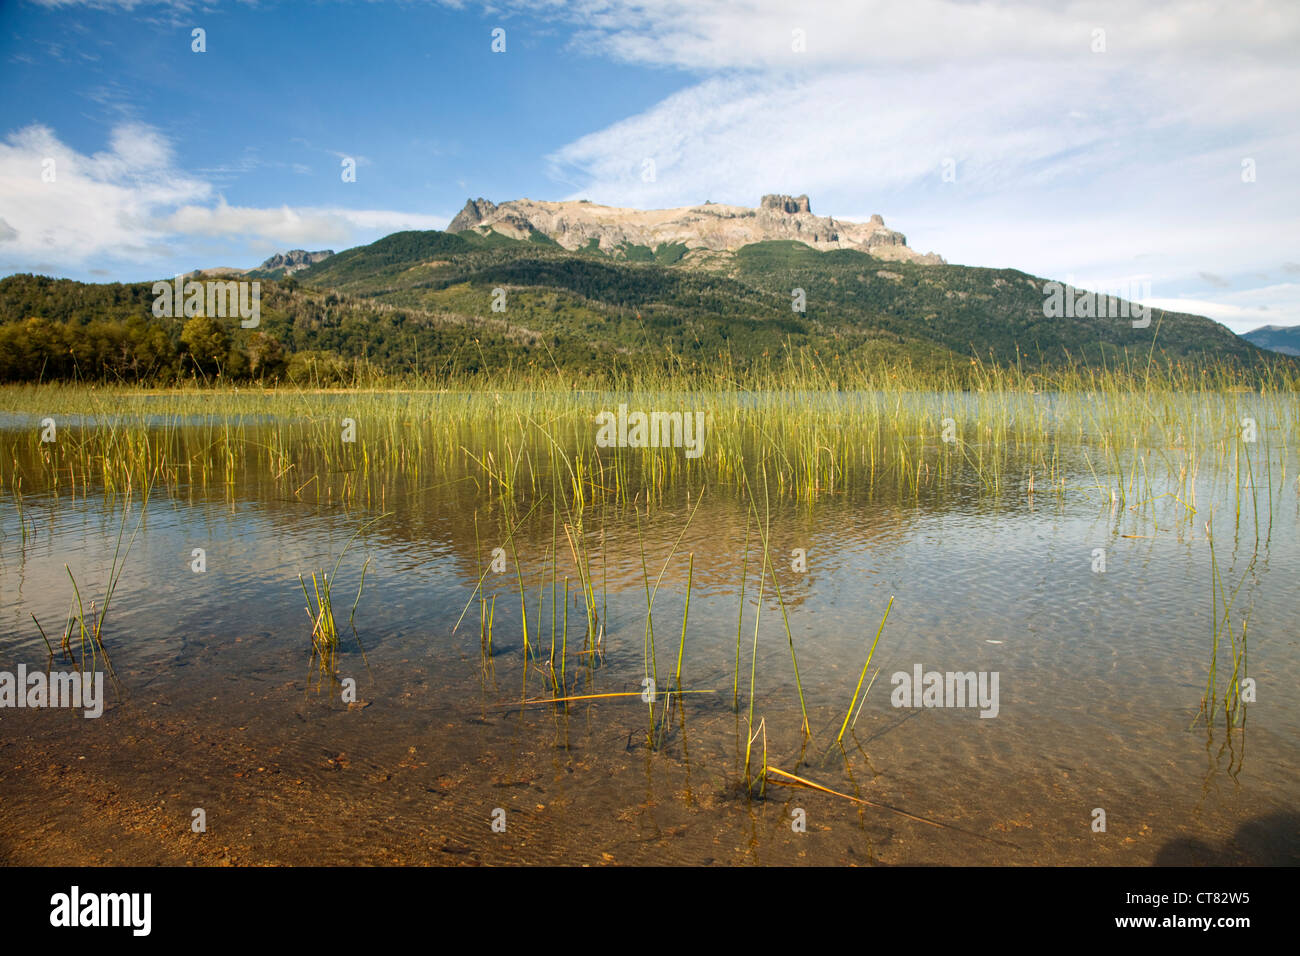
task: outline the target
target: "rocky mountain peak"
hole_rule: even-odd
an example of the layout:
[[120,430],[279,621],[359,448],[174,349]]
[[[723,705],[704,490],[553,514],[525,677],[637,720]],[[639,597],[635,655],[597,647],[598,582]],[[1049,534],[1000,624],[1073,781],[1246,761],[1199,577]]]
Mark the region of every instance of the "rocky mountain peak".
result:
[[265,260],[257,269],[267,271],[282,269],[288,274],[304,269],[333,255],[333,250],[326,250],[311,252],[297,248],[284,253],[278,253]]
[[795,197],[778,194],[768,194],[761,197],[760,208],[774,210],[788,214],[811,214],[809,198],[806,194]]
[[461,211],[452,219],[447,228],[447,232],[459,232],[473,227],[481,223],[497,210],[497,205],[481,197],[477,200],[468,199]]

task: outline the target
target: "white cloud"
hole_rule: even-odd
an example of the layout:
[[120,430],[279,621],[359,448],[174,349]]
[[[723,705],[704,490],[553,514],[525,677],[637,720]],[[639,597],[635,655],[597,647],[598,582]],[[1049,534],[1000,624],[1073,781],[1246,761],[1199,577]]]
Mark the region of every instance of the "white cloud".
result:
[[[390,211],[335,208],[263,208],[230,206],[207,181],[177,169],[170,141],[158,131],[135,123],[114,127],[106,150],[87,156],[63,144],[49,128],[37,125],[18,130],[0,144],[0,207],[5,213],[0,235],[0,256],[7,271],[47,267],[53,259],[63,275],[79,269],[91,273],[109,263],[125,263],[135,271],[171,268],[178,256],[195,255],[212,247],[197,244],[198,240],[221,240],[227,253],[239,257],[270,246],[347,247],[363,236],[405,229],[429,229],[445,227],[446,217]],[[42,174],[52,159],[53,182],[43,181]]]
[[184,206],[157,222],[166,233],[211,237],[251,236],[284,244],[310,245],[339,244],[348,241],[359,231],[443,228],[448,220],[444,217],[397,212],[305,207],[251,208],[229,206],[222,198],[213,206]]
[[1213,300],[1190,297],[1154,297],[1144,300],[1144,304],[1172,311],[1204,315],[1219,321],[1238,334],[1266,325],[1287,326],[1300,325],[1300,283],[1281,283],[1217,297]]
[[0,205],[15,236],[5,243],[5,255],[37,259],[54,255],[77,262],[110,249],[119,254],[145,254],[164,238],[147,224],[154,209],[170,204],[203,200],[211,193],[207,184],[172,169],[170,149],[158,134],[138,126],[122,126],[113,131],[109,150],[87,156],[65,146],[48,127],[33,125],[13,133],[0,146]]

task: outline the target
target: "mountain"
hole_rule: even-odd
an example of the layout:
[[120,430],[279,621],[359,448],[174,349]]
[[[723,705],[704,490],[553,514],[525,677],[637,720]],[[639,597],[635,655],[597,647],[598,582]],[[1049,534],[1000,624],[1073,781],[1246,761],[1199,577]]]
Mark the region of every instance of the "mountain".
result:
[[[235,316],[216,320],[216,331],[198,317],[179,320],[152,316],[152,283],[92,284],[20,274],[0,280],[0,381],[87,379],[164,382],[201,375],[315,382],[354,381],[359,369],[394,373],[517,374],[557,370],[577,383],[655,372],[687,373],[707,382],[746,382],[748,375],[810,363],[838,381],[858,370],[904,366],[966,380],[981,362],[1029,370],[1079,366],[1101,368],[1265,371],[1277,367],[1293,378],[1300,370],[1300,359],[1262,350],[1209,318],[1151,309],[1149,326],[1136,329],[1128,317],[1082,318],[1077,309],[1052,318],[1053,283],[1020,271],[890,259],[854,248],[818,248],[796,240],[765,240],[731,249],[675,246],[600,249],[599,237],[572,250],[538,231],[515,239],[494,228],[403,232],[326,257],[287,278],[262,281],[260,325],[245,330]],[[784,216],[806,216],[799,198]],[[472,215],[494,216],[485,206]]]
[[195,269],[185,274],[187,278],[195,279],[245,276],[254,279],[282,278],[301,271],[334,255],[332,250],[310,252],[298,249],[272,255],[258,266],[251,269],[241,269],[230,267],[209,267]]
[[205,268],[195,269],[188,273],[185,273],[186,278],[198,279],[232,277],[243,275],[250,271],[233,267],[207,267]]
[[[606,254],[596,241],[572,250],[537,232],[513,238],[494,228],[469,227],[456,232],[406,231],[341,253],[297,275],[304,288],[333,292],[391,308],[424,322],[492,330],[543,355],[542,362],[587,369],[611,364],[706,368],[730,360],[743,368],[789,349],[806,348],[825,362],[909,361],[925,367],[968,365],[971,357],[1030,368],[1082,364],[1106,367],[1117,361],[1250,366],[1268,362],[1269,355],[1209,318],[1152,309],[1148,328],[1134,328],[1130,318],[1047,317],[1048,280],[1019,271],[891,259],[849,248],[821,250],[794,240],[765,241],[710,253],[704,261],[647,248],[638,260],[617,247]],[[501,207],[478,207],[465,216],[494,219]],[[501,289],[501,311],[492,310]],[[795,290],[803,291],[801,312]]]
[[873,215],[866,224],[813,215],[808,196],[765,195],[757,208],[710,203],[689,207],[658,210],[640,210],[598,205],[585,201],[545,202],[523,199],[496,204],[482,198],[469,200],[448,226],[449,233],[475,232],[483,236],[493,233],[516,239],[548,239],[568,250],[596,250],[628,259],[681,258],[690,263],[712,261],[712,253],[733,252],[745,246],[764,241],[794,240],[820,251],[851,248],[884,260],[942,264],[942,258],[932,253],[923,256],[907,246],[905,235],[887,228],[879,215]]
[[1300,326],[1287,327],[1271,325],[1266,325],[1243,334],[1243,338],[1261,348],[1291,356],[1300,356]]
[[265,275],[269,277],[291,274],[305,269],[334,255],[333,249],[313,252],[297,249],[271,256],[255,269],[249,270],[249,274]]

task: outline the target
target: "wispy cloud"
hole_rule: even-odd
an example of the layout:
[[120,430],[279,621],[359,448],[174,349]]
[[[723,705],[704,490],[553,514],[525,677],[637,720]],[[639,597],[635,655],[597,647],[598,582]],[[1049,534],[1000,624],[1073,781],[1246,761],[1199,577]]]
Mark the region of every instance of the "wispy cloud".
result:
[[[704,71],[784,69],[794,65],[818,69],[913,66],[1008,59],[1052,61],[1092,47],[1095,30],[1104,30],[1107,54],[1144,59],[1164,56],[1292,60],[1300,37],[1300,7],[1271,0],[1171,0],[1139,6],[1125,0],[1004,0],[976,3],[965,0],[862,0],[852,3],[830,0],[656,0],[485,0],[479,5],[489,11],[508,11],[567,21],[575,31],[573,46],[629,62]],[[795,52],[795,30],[802,31],[804,53]]]

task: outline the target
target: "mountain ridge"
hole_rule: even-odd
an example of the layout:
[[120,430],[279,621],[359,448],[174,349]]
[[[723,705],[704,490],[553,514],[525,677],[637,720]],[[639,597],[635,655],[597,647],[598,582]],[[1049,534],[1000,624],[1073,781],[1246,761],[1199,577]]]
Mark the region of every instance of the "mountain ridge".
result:
[[1265,325],[1242,334],[1243,338],[1260,348],[1290,356],[1300,356],[1300,326]]
[[684,246],[684,260],[706,260],[709,253],[732,252],[763,241],[796,240],[818,251],[854,249],[885,260],[940,265],[946,262],[935,253],[922,254],[908,247],[905,234],[888,228],[878,213],[865,223],[814,215],[808,195],[765,194],[756,208],[708,202],[694,206],[647,210],[599,205],[585,200],[549,201],[518,199],[498,204],[484,198],[470,199],[446,228],[452,234],[474,232],[484,237],[492,233],[515,239],[534,239],[539,235],[570,251],[597,250],[616,256],[634,250],[657,251],[665,247]]

